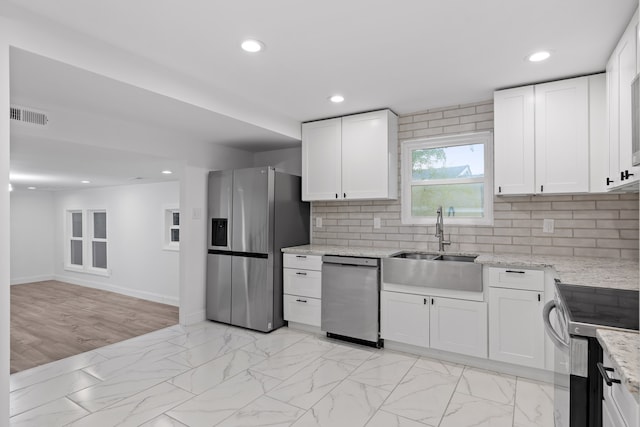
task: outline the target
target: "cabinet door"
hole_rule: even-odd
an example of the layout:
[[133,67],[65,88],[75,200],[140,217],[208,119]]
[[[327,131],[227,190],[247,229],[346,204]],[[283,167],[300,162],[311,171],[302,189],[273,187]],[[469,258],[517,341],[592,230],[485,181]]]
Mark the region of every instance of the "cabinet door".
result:
[[619,68],[617,58],[617,48],[613,54],[606,67],[607,89],[607,121],[609,145],[609,172],[607,184],[607,188],[612,188],[620,184],[619,131]]
[[332,119],[302,124],[302,199],[306,201],[311,200],[333,200],[342,198],[341,185],[341,118]]
[[417,295],[383,291],[381,294],[381,338],[390,340],[424,347],[428,347],[429,343],[429,310],[428,297]]
[[483,302],[460,300],[445,298],[431,298],[430,317],[430,346],[436,349],[454,352],[483,358],[487,358],[487,305]]
[[587,76],[538,85],[535,88],[535,109],[536,193],[565,193],[588,192],[589,188],[589,88]]
[[503,195],[516,194],[530,194],[534,192],[534,90],[532,85],[524,87],[494,92],[494,115],[495,125],[494,134],[495,184],[495,194]]
[[544,333],[542,315],[542,310],[544,303],[544,298],[542,292],[497,288],[489,288],[489,358],[495,360],[544,369]]
[[[614,178],[618,184],[625,184],[638,179],[638,171],[632,165],[632,106],[631,83],[637,74],[636,69],[636,40],[635,25],[632,24],[627,28],[614,53],[615,60],[617,63],[619,80],[618,113],[619,117],[618,142],[619,171]],[[628,170],[635,175],[629,180],[621,181],[620,172]]]
[[[392,125],[397,122],[397,117],[387,110],[342,117],[342,196],[347,199],[384,199],[397,197],[397,126]],[[393,176],[389,176],[391,167]]]

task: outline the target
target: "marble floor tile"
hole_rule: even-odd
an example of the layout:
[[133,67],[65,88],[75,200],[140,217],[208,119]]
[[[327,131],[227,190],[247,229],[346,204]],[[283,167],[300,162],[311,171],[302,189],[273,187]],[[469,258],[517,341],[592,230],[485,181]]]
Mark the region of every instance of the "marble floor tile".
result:
[[516,385],[516,378],[512,376],[474,368],[464,368],[464,370],[456,391],[462,393],[480,398],[494,401],[499,403],[512,405],[514,401]]
[[308,427],[312,426],[329,427],[355,427],[364,426],[375,413],[388,395],[388,391],[353,381],[345,380],[322,399],[302,416],[293,426],[298,427]]
[[185,348],[165,341],[154,344],[148,347],[144,350],[130,355],[124,355],[106,360],[83,369],[86,372],[104,381],[137,369],[137,364],[148,364],[178,353],[184,351]]
[[415,363],[414,367],[436,372],[442,373],[442,374],[460,377],[464,369],[464,365],[455,364],[436,359],[424,357],[420,357]]
[[287,348],[252,367],[252,369],[267,375],[283,380],[285,380],[312,362],[319,357],[332,349],[334,345],[330,343],[317,340],[304,340],[294,344]]
[[513,406],[499,403],[460,393],[455,393],[439,426],[440,427],[511,427],[513,418]]
[[149,364],[139,363],[133,367],[127,368],[127,373],[112,378],[68,395],[69,398],[84,408],[94,412],[104,408],[176,376],[188,370],[185,366],[169,360],[164,359]]
[[356,366],[360,365],[373,355],[375,350],[372,350],[362,346],[352,346],[341,344],[336,344],[332,350],[322,356],[324,358],[350,364]]
[[417,360],[417,357],[386,351],[376,351],[370,358],[360,365],[354,373],[348,378],[371,386],[382,388],[388,391],[392,391]]
[[145,350],[152,345],[166,341],[175,338],[184,334],[179,327],[172,326],[168,328],[163,329],[123,341],[93,350],[105,357],[110,358],[129,355]]
[[169,340],[167,341],[173,344],[179,345],[185,348],[192,348],[200,345],[219,337],[229,333],[229,327],[225,325],[224,327],[216,325],[217,326],[206,326],[193,330]]
[[61,398],[51,402],[20,414],[11,418],[10,423],[10,427],[36,427],[40,426],[53,427],[61,427],[90,413],[67,398]]
[[459,376],[413,367],[406,375],[386,400],[382,408],[386,411],[407,418],[427,424],[437,426],[442,417],[459,380]]
[[63,397],[66,395],[91,386],[100,382],[98,379],[82,371],[74,371],[69,373],[20,389],[10,393],[10,415],[13,416]]
[[125,427],[129,426],[133,427],[138,426],[142,423],[150,420],[162,414],[166,411],[194,396],[193,395],[179,388],[167,383],[162,383],[123,400],[107,408],[93,413],[72,423],[70,427],[103,427],[120,426]]
[[244,350],[256,354],[264,358],[267,358],[308,337],[309,335],[293,331],[287,332],[281,332],[282,328],[268,335],[262,337],[253,342],[241,348]]
[[254,341],[253,337],[227,332],[204,343],[181,352],[169,358],[190,367],[194,368],[219,357],[225,354],[244,346]]
[[140,425],[140,427],[190,427],[164,414]]
[[425,424],[420,423],[416,421],[383,411],[379,409],[371,419],[366,425],[366,427],[425,427]]
[[309,365],[299,371],[277,387],[267,394],[271,397],[306,410],[310,408],[342,381],[355,369],[354,365],[322,358],[318,358]]
[[284,403],[266,396],[262,396],[238,411],[224,421],[217,425],[217,427],[235,427],[268,426],[272,427],[277,426],[289,426],[299,418],[305,411],[298,408]]
[[192,369],[187,371],[180,375],[176,376],[169,381],[173,384],[195,394],[200,394],[252,366],[266,359],[262,356],[239,349]]
[[554,422],[553,414],[554,404],[554,389],[552,384],[538,382],[517,377],[514,422],[514,427],[541,427],[552,426]]
[[87,352],[49,363],[10,375],[10,391],[14,391],[55,377],[105,361],[108,359],[94,351]]
[[277,379],[247,370],[235,376],[213,388],[172,409],[167,415],[191,427],[206,427],[214,425],[222,421],[267,392],[280,383]]

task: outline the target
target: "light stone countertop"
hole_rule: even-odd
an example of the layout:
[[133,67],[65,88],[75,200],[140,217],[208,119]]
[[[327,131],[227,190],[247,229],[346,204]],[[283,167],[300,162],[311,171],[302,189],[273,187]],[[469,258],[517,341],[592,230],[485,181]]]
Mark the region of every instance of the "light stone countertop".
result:
[[612,361],[617,372],[620,376],[622,382],[632,394],[638,403],[640,403],[640,334],[636,332],[626,332],[604,329],[597,329],[597,338],[604,351]]
[[[537,269],[553,269],[557,277],[562,283],[587,286],[638,290],[640,286],[639,281],[640,277],[638,260],[631,260],[600,258],[548,256],[508,254],[476,254],[480,256],[474,262],[489,266]],[[294,247],[284,248],[281,252],[306,255],[322,255],[329,254],[336,255],[381,258],[388,257],[403,250],[399,248],[386,248],[318,245],[310,244]]]

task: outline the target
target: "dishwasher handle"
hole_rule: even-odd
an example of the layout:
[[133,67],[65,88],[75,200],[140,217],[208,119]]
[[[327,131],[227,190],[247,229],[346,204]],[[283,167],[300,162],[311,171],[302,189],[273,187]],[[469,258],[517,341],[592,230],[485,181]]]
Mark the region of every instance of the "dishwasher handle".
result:
[[346,256],[324,255],[322,258],[323,263],[330,264],[349,265],[378,268],[381,261],[377,258],[373,258],[357,257]]

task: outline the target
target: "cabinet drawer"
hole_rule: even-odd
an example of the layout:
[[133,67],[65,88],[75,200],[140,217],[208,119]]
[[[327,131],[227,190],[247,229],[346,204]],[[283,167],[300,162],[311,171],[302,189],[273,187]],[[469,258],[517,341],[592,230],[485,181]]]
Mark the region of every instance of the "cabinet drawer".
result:
[[293,295],[284,294],[284,320],[320,327],[321,321],[321,299],[304,297]]
[[538,291],[544,291],[544,271],[540,270],[527,270],[519,268],[497,268],[491,267],[489,270],[489,287],[496,287],[516,289]]
[[289,268],[303,269],[320,271],[322,264],[322,257],[319,255],[306,255],[292,254],[285,253],[283,256],[283,266]]
[[315,298],[321,298],[321,271],[305,270],[301,269],[283,268],[283,281],[284,293],[287,294],[297,295]]

